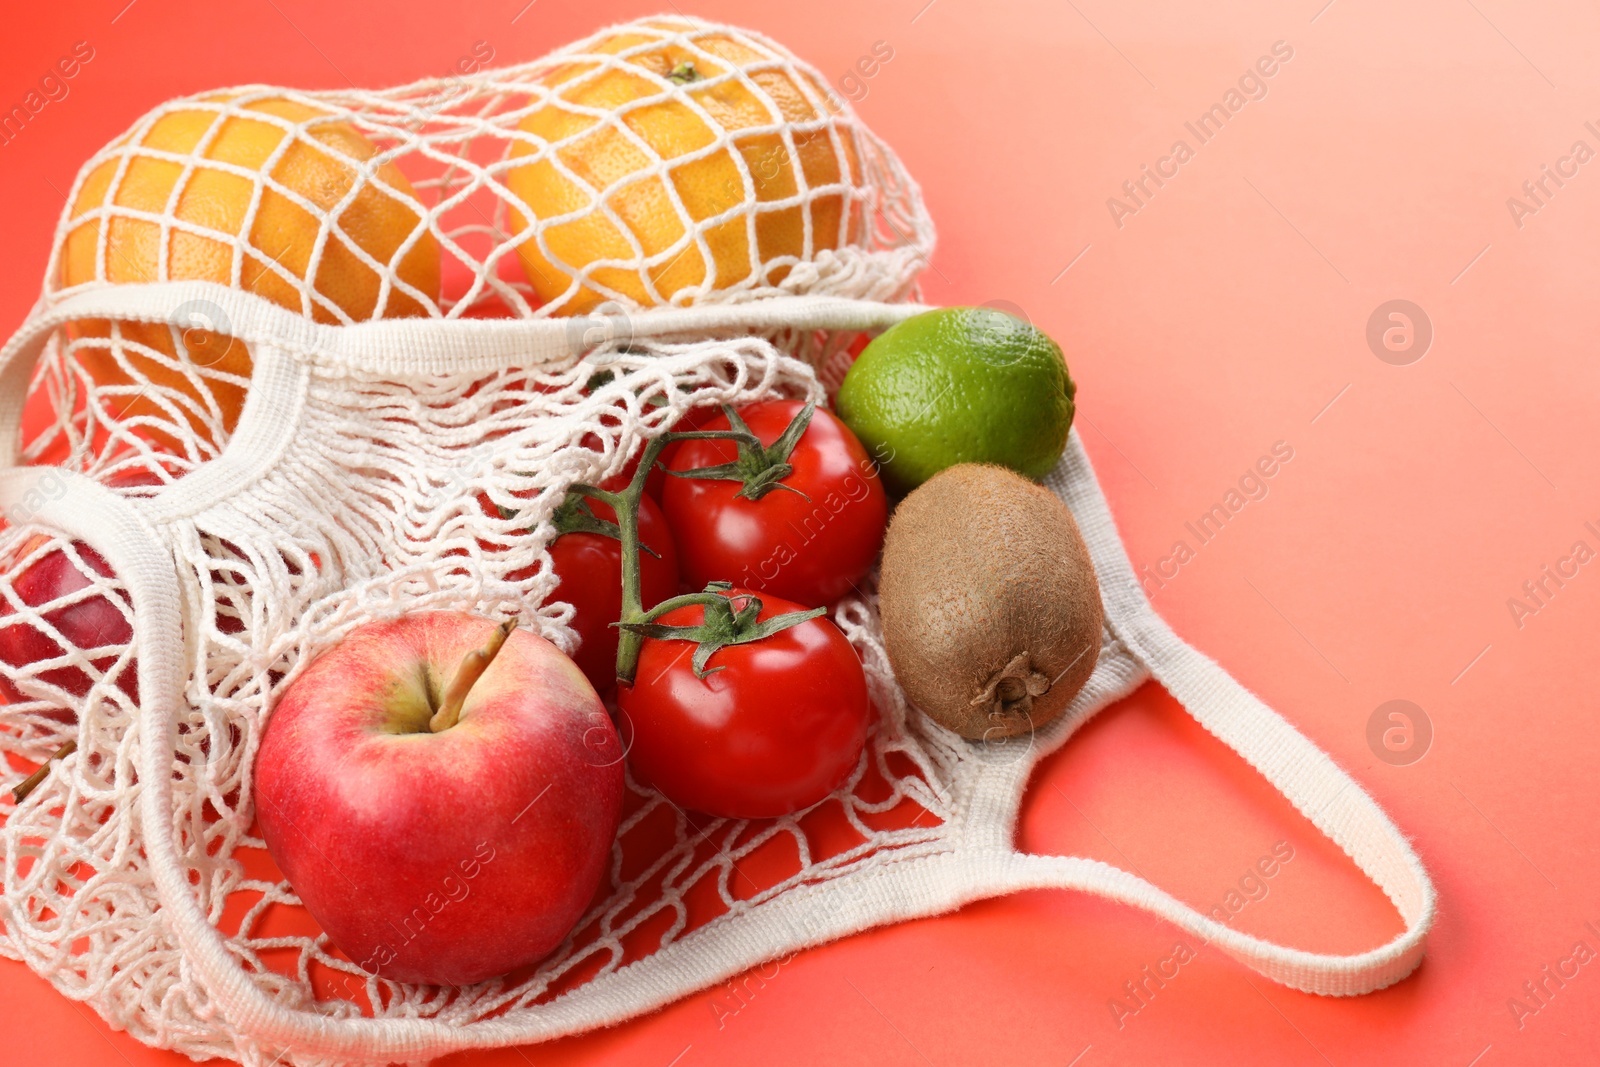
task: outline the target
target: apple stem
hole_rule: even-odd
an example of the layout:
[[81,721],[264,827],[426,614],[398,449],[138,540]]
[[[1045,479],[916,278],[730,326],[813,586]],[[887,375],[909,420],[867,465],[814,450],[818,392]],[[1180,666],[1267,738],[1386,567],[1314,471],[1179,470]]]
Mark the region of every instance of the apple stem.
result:
[[454,726],[458,721],[466,698],[472,687],[486,671],[516,626],[516,619],[509,619],[496,628],[483,648],[466,653],[445,690],[442,702],[429,721],[430,732],[440,732]]
[[51,756],[47,762],[36,770],[27,778],[13,789],[13,796],[16,803],[20,804],[45,780],[53,763],[73,753],[77,749],[76,740],[70,740],[65,743]]

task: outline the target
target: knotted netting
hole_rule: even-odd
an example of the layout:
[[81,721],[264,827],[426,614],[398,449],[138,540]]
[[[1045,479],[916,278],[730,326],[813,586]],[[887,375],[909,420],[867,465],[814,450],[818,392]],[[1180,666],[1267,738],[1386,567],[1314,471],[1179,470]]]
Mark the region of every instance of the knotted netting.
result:
[[[431,607],[510,616],[572,651],[571,606],[550,600],[552,513],[573,483],[605,480],[694,407],[785,396],[823,399],[863,334],[913,314],[916,274],[932,252],[933,228],[910,176],[814,70],[760,35],[676,17],[614,27],[537,61],[379,91],[302,92],[259,85],[165,103],[86,163],[67,200],[39,303],[0,358],[0,508],[0,747],[13,761],[6,786],[74,742],[24,803],[0,802],[0,949],[146,1043],[249,1063],[387,1062],[548,1038],[626,1019],[806,945],[1027,885],[1076,886],[1142,905],[1199,931],[1279,981],[1347,993],[1395,980],[1416,965],[1433,893],[1410,850],[1364,793],[1333,767],[1298,781],[1321,754],[1162,627],[1144,602],[1077,440],[1050,481],[1085,529],[1108,606],[1099,667],[1065,717],[1038,736],[985,746],[960,740],[908,709],[883,651],[872,581],[830,613],[861,655],[878,715],[858,768],[836,795],[804,813],[756,822],[703,819],[632,783],[608,878],[568,940],[540,964],[471,988],[410,987],[365,974],[318,932],[252,832],[251,770],[273,700],[318,655],[362,623]],[[1226,930],[1138,879],[1091,861],[1017,854],[1010,836],[1032,762],[1152,673],[1195,704],[1245,701],[1213,726],[1302,805],[1395,899],[1408,933],[1360,958],[1311,957]]]

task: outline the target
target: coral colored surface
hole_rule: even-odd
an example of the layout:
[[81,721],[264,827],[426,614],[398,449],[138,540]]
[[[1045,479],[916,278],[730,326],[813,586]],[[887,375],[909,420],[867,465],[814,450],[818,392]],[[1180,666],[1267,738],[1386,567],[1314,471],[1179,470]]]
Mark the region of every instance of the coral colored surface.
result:
[[[1132,910],[1061,892],[1018,895],[803,953],[742,993],[704,992],[630,1025],[541,1047],[449,1058],[451,1066],[606,1063],[1055,1064],[1590,1063],[1600,1045],[1600,963],[1573,963],[1575,941],[1599,949],[1600,855],[1594,828],[1600,564],[1577,561],[1575,541],[1600,550],[1600,363],[1594,359],[1600,218],[1600,14],[1592,5],[1298,0],[1199,5],[915,0],[751,4],[703,0],[696,12],[765,30],[828,73],[920,178],[942,235],[925,287],[932,302],[1010,301],[1061,341],[1081,386],[1081,430],[1135,559],[1167,618],[1353,771],[1414,839],[1443,897],[1428,957],[1416,976],[1385,992],[1343,1002],[1288,992],[1201,946],[1175,955],[1179,932]],[[384,4],[381,19],[332,0],[253,0],[249,3],[98,0],[11,7],[0,43],[0,109],[10,110],[81,39],[95,56],[0,154],[0,208],[6,251],[0,322],[14,329],[35,295],[53,225],[79,161],[162,98],[254,80],[313,87],[390,84],[445,72],[485,41],[504,62],[529,57],[658,3],[570,0]],[[1390,937],[1399,920],[1343,856],[1161,692],[1149,686],[1104,714],[1040,769],[1019,828],[1024,845],[1127,864],[1200,907],[1235,902],[1239,927],[1310,949],[1353,951]],[[136,1045],[14,963],[0,963],[0,1064],[187,1063]],[[1421,319],[1368,321],[1393,299],[1413,301],[1432,325],[1425,355]],[[1137,1002],[1124,989],[1148,967],[1178,974]],[[1281,441],[1293,454],[1269,478],[1240,480]],[[1389,700],[1412,701],[1409,753],[1403,722],[1373,715]],[[1217,503],[1230,515],[1219,533],[1190,529]],[[1232,104],[1225,126],[1189,130],[1215,104]],[[842,77],[873,51],[893,53],[868,76]],[[1246,876],[1275,850],[1293,855],[1262,880]],[[1543,966],[1578,969],[1558,987]]]

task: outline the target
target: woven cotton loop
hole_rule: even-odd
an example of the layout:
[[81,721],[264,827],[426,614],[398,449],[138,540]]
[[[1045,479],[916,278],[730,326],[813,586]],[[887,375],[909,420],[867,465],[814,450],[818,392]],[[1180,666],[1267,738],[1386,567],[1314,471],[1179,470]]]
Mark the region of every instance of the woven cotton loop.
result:
[[1424,868],[1404,836],[1363,789],[1318,748],[1212,661],[1180,640],[1151,607],[1137,581],[1092,468],[1075,432],[1064,461],[1046,482],[1070,505],[1086,537],[1099,577],[1109,628],[1201,725],[1240,754],[1321,831],[1341,847],[1394,904],[1406,926],[1404,932],[1382,947],[1352,956],[1319,955],[1278,946],[1230,930],[1128,873],[1082,865],[1085,861],[1040,862],[1029,877],[1059,876],[1068,884],[1146,908],[1219,945],[1225,951],[1277,981],[1317,994],[1350,995],[1382,988],[1408,975],[1420,962],[1436,908],[1436,893]]
[[1338,996],[1365,994],[1392,984],[1408,976],[1420,962],[1426,925],[1373,950],[1346,956],[1315,953],[1284,946],[1247,935],[1216,922],[1143,879],[1106,863],[1085,858],[1015,854],[996,858],[997,874],[988,884],[993,893],[1049,888],[1074,889],[1140,908],[1177,925],[1276,982],[1309,993]]

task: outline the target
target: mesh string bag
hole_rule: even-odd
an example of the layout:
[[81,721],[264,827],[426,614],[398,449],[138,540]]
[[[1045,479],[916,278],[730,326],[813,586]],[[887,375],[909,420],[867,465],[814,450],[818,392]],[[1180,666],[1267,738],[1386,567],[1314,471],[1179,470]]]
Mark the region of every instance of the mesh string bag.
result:
[[[308,663],[362,623],[433,607],[509,616],[572,651],[571,606],[549,601],[551,516],[570,485],[610,477],[693,406],[783,396],[822,399],[849,365],[851,342],[917,312],[915,278],[933,249],[933,229],[914,181],[813,70],[761,35],[676,17],[614,27],[535,62],[381,91],[301,92],[258,85],[166,103],[85,164],[63,214],[40,302],[0,353],[0,696],[0,748],[21,767],[75,744],[24,802],[0,801],[0,949],[147,1044],[252,1064],[417,1062],[458,1049],[528,1043],[619,1022],[806,946],[999,893],[1051,886],[1089,891],[1155,912],[1281,983],[1324,994],[1359,994],[1403,978],[1419,963],[1436,901],[1411,846],[1363,790],[1285,721],[1171,632],[1144,599],[1077,437],[1046,484],[1069,504],[1089,544],[1107,611],[1098,667],[1066,715],[1034,736],[988,745],[960,740],[908,708],[883,651],[872,581],[831,611],[862,659],[877,714],[861,764],[835,795],[804,813],[758,822],[702,819],[631,782],[608,878],[566,943],[537,965],[467,989],[400,985],[362,972],[314,929],[252,832],[251,765],[274,700]],[[1390,896],[1406,927],[1391,943],[1345,957],[1269,944],[1220,924],[1134,875],[1088,859],[1018,853],[1011,839],[1030,768],[1092,715],[1153,677],[1268,779]]]

